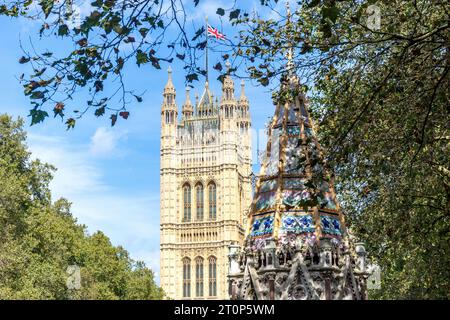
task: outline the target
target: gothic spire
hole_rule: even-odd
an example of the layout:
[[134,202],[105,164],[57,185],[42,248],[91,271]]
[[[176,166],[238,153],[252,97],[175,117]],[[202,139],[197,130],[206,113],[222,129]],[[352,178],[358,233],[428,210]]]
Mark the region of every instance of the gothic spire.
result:
[[232,299],[355,299],[366,299],[365,280],[368,274],[365,265],[365,251],[362,243],[355,244],[349,236],[345,223],[345,219],[336,197],[332,176],[325,164],[323,152],[318,142],[300,85],[294,73],[290,73],[289,81],[281,86],[282,91],[286,90],[286,84],[290,86],[289,94],[278,100],[275,113],[268,127],[267,146],[249,215],[247,221],[246,239],[242,250],[230,252],[230,276]]
[[240,103],[243,104],[247,104],[248,106],[248,99],[245,94],[245,83],[243,79],[241,81],[241,94],[239,100]]
[[183,105],[182,110],[183,119],[185,119],[190,118],[193,114],[193,107],[190,98],[190,88],[188,87],[186,87],[186,96],[185,101]]
[[165,94],[166,92],[170,92],[175,91],[175,88],[172,81],[172,69],[170,65],[169,66],[167,70],[168,74],[168,80],[165,86],[164,90]]

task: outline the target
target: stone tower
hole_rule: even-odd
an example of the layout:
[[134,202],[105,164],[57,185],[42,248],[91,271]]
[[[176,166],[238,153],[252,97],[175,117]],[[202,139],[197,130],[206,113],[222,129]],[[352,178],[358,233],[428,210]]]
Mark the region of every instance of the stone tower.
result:
[[[368,275],[365,262],[366,254],[363,243],[354,243],[346,228],[344,215],[341,211],[335,194],[332,176],[326,167],[323,151],[318,143],[299,80],[293,73],[289,72],[282,81],[281,88],[277,98],[276,110],[269,126],[266,153],[256,185],[256,190],[248,220],[244,247],[230,246],[230,295],[232,299],[255,299],[259,300],[290,299],[366,299],[366,279]],[[286,70],[292,69],[289,63]]]
[[207,80],[200,100],[197,96],[193,105],[191,101],[189,89],[187,89],[179,121],[176,100],[176,93],[169,68],[169,79],[164,89],[161,113],[160,232],[161,252],[160,269],[161,285],[169,298],[178,299],[228,299],[228,246],[242,243],[244,234],[243,219],[251,203],[251,141],[249,103],[245,95],[243,83],[239,99],[235,97],[234,83],[229,74],[224,78],[220,100],[212,94]]

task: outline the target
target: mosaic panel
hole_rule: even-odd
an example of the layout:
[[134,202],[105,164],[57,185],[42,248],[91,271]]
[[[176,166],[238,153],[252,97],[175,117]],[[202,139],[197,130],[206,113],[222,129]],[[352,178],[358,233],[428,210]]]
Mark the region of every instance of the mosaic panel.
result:
[[321,215],[321,222],[322,232],[327,234],[336,235],[342,235],[341,230],[340,222],[338,218],[325,215]]
[[286,131],[287,135],[292,136],[298,136],[300,133],[300,127],[298,126],[288,126],[287,128],[286,126]]
[[309,233],[314,232],[315,228],[312,216],[308,214],[304,215],[296,215],[288,212],[283,215],[282,219],[282,223],[280,233],[292,233],[296,234],[305,233]]
[[302,190],[305,189],[305,185],[304,185],[306,181],[305,179],[297,178],[284,178],[283,181],[283,188],[288,189],[298,189]]
[[276,191],[270,191],[272,192],[267,192],[258,194],[257,197],[255,205],[255,210],[258,211],[266,210],[275,206],[276,198]]
[[271,145],[270,156],[267,160],[266,165],[266,170],[265,174],[269,176],[278,174],[279,154],[279,143],[280,129],[277,128],[272,130],[271,141]]
[[251,237],[255,237],[273,233],[273,224],[274,218],[271,216],[263,216],[265,217],[260,217],[254,218],[254,219],[251,232]]
[[262,181],[260,185],[259,193],[260,192],[266,192],[274,190],[278,189],[277,188],[277,181],[276,179],[272,179],[270,180]]
[[302,150],[300,146],[300,138],[297,136],[289,136],[287,141],[286,148],[286,161],[284,169],[286,173],[302,173],[304,170],[304,164],[306,157]]
[[299,207],[302,203],[303,202],[310,199],[311,197],[309,191],[305,190],[283,190],[282,195],[282,203],[285,205],[292,207]]

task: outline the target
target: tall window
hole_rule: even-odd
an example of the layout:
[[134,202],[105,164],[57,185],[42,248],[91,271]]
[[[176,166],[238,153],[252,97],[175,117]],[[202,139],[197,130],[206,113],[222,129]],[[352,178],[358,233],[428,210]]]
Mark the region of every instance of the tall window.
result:
[[190,259],[186,257],[186,258],[183,259],[183,297],[190,297],[191,293],[191,272],[190,270],[191,266]]
[[216,267],[217,261],[215,257],[211,256],[208,260],[209,260],[209,296],[216,296],[217,294],[217,285],[216,276],[217,278],[216,271]]
[[201,221],[203,219],[204,213],[203,215],[204,207],[204,196],[203,185],[200,183],[199,182],[196,186],[196,212],[197,220]]
[[186,222],[190,221],[191,219],[191,188],[189,184],[185,184],[183,187],[183,203],[184,207],[183,216],[183,221]]
[[166,119],[166,123],[167,125],[170,121],[169,116],[169,114],[166,110],[165,115]]
[[198,297],[202,297],[203,295],[203,258],[201,257],[197,257],[196,260],[196,296]]
[[209,219],[212,220],[216,220],[217,213],[216,198],[216,185],[212,182],[211,182],[208,187],[209,193]]

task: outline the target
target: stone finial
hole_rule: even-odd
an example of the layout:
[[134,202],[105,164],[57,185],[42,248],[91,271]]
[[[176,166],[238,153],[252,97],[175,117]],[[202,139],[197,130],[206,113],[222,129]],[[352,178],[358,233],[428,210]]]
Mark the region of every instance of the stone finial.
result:
[[190,96],[190,88],[188,85],[186,88],[186,94],[185,103],[183,104],[187,105],[191,105]]

